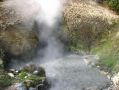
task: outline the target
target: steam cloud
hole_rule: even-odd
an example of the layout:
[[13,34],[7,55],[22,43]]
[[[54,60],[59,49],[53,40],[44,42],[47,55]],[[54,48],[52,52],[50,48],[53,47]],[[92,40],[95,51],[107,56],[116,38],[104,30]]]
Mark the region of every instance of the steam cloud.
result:
[[[5,5],[15,10],[17,14],[21,17],[21,19],[27,27],[33,28],[32,27],[34,24],[34,22],[35,20],[38,24],[39,29],[40,27],[39,32],[40,32],[39,35],[39,39],[41,40],[45,40],[43,41],[47,42],[47,46],[42,52],[44,55],[43,60],[54,59],[59,56],[61,56],[62,49],[62,45],[58,42],[53,34],[53,30],[57,29],[56,28],[57,23],[56,25],[57,21],[58,23],[58,18],[62,17],[63,3],[65,2],[62,0],[9,0],[5,1],[4,5]],[[39,61],[39,57],[35,60]],[[38,52],[41,53],[41,51]],[[41,25],[42,24],[44,25]]]

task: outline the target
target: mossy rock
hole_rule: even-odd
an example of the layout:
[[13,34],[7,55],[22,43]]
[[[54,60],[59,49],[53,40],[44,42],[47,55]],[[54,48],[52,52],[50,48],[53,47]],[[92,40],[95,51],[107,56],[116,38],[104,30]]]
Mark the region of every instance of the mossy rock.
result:
[[46,79],[45,77],[41,77],[34,75],[32,75],[28,77],[27,80],[24,81],[24,84],[28,87],[35,87],[40,84],[45,84],[43,83],[47,80]]
[[28,64],[24,66],[22,70],[22,71],[30,73],[32,73],[38,68],[33,64]]
[[29,64],[25,66],[24,66],[22,70],[23,72],[32,73],[30,74],[35,74],[41,77],[46,77],[45,69],[44,68],[40,66],[36,66],[35,64]]
[[46,76],[45,69],[41,67],[37,66],[34,64],[29,64],[25,66],[24,65],[23,70],[22,68],[18,76],[19,81],[24,83],[27,88],[32,87],[37,87],[37,86],[42,84],[43,85],[47,87],[49,86],[49,82],[47,81]]

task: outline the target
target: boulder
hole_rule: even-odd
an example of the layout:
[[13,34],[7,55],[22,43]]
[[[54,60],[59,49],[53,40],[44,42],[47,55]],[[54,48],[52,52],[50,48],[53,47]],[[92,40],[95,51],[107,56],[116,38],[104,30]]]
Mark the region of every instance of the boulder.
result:
[[74,46],[76,47],[77,45],[81,47],[83,47],[85,46],[90,48],[93,45],[103,37],[105,37],[110,31],[110,27],[116,23],[119,17],[113,13],[109,10],[105,8],[100,6],[97,4],[93,4],[94,1],[92,0],[70,0],[73,2],[68,2],[65,6],[65,8],[63,12],[64,20],[64,32],[68,39],[66,40],[69,40],[69,44]]
[[37,47],[38,41],[38,39],[35,33],[35,32],[22,29],[23,30],[16,28],[8,28],[8,30],[3,31],[5,30],[0,31],[0,39],[1,47],[8,53],[12,55],[17,56],[22,55],[33,50]]
[[26,72],[33,73],[31,74],[37,75],[43,77],[47,76],[46,75],[45,70],[44,68],[40,66],[36,66],[35,64],[26,64],[28,65],[24,66],[22,70]]
[[26,25],[23,24],[23,20],[21,16],[17,14],[15,10],[6,3],[2,3],[1,5],[0,3],[0,41],[1,45],[0,45],[8,54],[16,56],[22,55],[26,53],[26,52],[30,52],[36,48],[38,43],[38,39],[36,34],[35,31],[32,30],[32,27],[31,29],[27,27],[25,27],[29,25],[24,26]]
[[[37,88],[39,90],[43,90],[41,89],[45,90],[49,87],[49,83],[47,79],[46,80],[46,76],[45,69],[41,67],[34,64],[28,64],[21,69],[19,74],[18,75],[19,80],[22,81],[27,88],[32,88],[30,87]],[[33,73],[36,71],[37,71],[37,73]]]

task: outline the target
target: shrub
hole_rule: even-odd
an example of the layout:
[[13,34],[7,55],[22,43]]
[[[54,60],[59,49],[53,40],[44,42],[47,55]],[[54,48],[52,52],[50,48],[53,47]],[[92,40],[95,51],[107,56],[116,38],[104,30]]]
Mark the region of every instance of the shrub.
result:
[[119,0],[107,0],[107,3],[108,5],[111,9],[116,11],[118,15],[119,13]]

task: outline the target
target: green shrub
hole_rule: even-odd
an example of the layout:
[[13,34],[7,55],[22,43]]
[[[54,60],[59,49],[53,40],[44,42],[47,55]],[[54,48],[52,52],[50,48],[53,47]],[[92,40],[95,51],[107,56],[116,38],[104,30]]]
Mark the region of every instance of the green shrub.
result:
[[119,13],[119,0],[107,0],[107,2],[110,8],[116,11],[118,15]]

